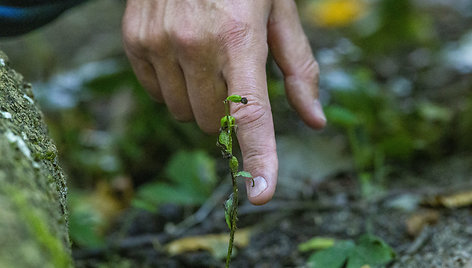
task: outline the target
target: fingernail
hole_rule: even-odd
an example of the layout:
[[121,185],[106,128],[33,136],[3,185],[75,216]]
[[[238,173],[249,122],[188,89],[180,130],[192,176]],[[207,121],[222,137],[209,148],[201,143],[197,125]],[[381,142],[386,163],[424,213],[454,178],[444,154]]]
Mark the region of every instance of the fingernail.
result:
[[261,194],[267,187],[267,182],[264,177],[258,176],[254,178],[254,187],[252,187],[252,184],[249,188],[249,196],[251,197],[255,197]]
[[324,121],[326,122],[327,120],[320,102],[317,98],[316,100],[315,98],[314,105],[315,114],[319,117]]

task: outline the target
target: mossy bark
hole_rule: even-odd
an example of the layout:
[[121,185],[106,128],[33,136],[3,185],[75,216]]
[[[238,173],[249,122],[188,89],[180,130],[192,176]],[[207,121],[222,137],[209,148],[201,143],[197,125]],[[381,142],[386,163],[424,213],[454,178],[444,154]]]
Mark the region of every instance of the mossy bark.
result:
[[67,267],[72,266],[70,255],[70,242],[68,236],[66,198],[66,179],[57,162],[57,150],[49,135],[41,113],[34,99],[31,89],[31,85],[25,82],[22,76],[10,68],[6,55],[0,51],[0,267]]

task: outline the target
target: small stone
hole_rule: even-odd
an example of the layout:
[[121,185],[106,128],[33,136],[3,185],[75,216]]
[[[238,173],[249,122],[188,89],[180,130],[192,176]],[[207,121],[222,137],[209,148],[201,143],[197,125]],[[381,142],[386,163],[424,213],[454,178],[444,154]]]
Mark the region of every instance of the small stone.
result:
[[24,93],[23,98],[25,98],[29,103],[34,104],[34,102],[32,98],[25,94]]
[[11,119],[12,117],[11,113],[4,111],[0,111],[0,116],[1,114],[3,118],[7,119]]

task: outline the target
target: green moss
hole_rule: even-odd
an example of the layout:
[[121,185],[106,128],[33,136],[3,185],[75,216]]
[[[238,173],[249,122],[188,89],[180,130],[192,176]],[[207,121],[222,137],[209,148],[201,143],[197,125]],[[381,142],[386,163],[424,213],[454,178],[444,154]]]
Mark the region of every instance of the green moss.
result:
[[57,162],[57,149],[49,137],[47,127],[44,122],[40,111],[34,100],[30,84],[24,82],[22,76],[11,69],[6,56],[0,50],[0,186],[0,209],[1,213],[0,222],[0,267],[67,267],[71,265],[69,260],[70,248],[67,226],[66,191],[66,180]]
[[39,244],[42,250],[44,250],[50,255],[49,257],[54,267],[67,267],[71,265],[71,260],[62,243],[53,234],[49,228],[47,222],[36,209],[29,207],[28,198],[23,194],[26,194],[22,190],[9,185],[6,189],[8,198],[14,205],[21,219],[27,226],[30,233]]

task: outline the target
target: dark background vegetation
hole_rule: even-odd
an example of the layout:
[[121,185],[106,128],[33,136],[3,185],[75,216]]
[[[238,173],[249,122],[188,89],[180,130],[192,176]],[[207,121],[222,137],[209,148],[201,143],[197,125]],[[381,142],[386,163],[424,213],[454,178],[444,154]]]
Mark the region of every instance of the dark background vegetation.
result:
[[[450,1],[438,0],[304,0],[299,2],[300,15],[321,69],[321,97],[328,119],[328,128],[317,133],[303,125],[286,101],[281,74],[270,58],[267,66],[269,91],[273,109],[280,163],[279,184],[274,200],[265,207],[253,207],[244,199],[241,205],[241,228],[251,227],[250,239],[235,256],[235,265],[304,266],[312,254],[298,251],[298,245],[315,236],[356,240],[362,233],[374,233],[389,243],[398,253],[397,260],[402,262],[416,236],[405,232],[405,220],[423,209],[420,202],[425,196],[470,186],[472,115],[472,3],[466,0]],[[14,67],[31,81],[61,155],[61,162],[69,177],[70,230],[77,265],[87,267],[122,267],[174,265],[217,266],[223,264],[215,250],[194,246],[201,251],[181,250],[177,256],[171,256],[165,244],[183,236],[226,232],[222,203],[230,188],[230,181],[213,136],[203,134],[194,123],[180,123],[173,120],[164,106],[152,102],[136,80],[121,48],[120,22],[124,4],[118,1],[96,0],[69,11],[50,25],[21,37],[0,40],[0,48],[8,54]],[[452,220],[459,214],[470,219],[470,209],[440,212],[442,221]],[[392,213],[398,217],[388,220]]]

